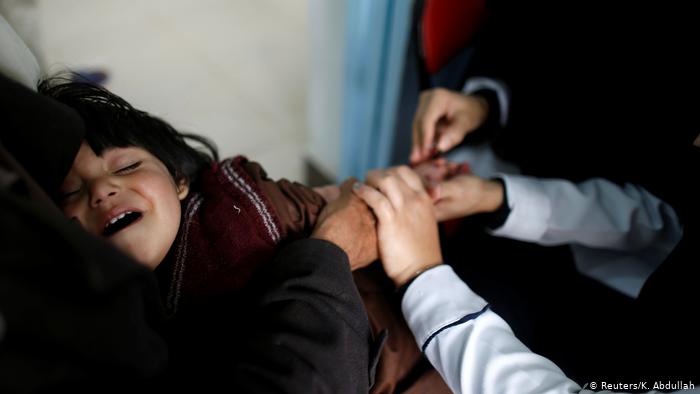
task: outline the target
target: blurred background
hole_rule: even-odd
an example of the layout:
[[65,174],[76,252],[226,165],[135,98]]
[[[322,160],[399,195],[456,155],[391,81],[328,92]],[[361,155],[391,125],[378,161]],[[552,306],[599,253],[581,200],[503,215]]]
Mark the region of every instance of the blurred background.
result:
[[[407,161],[410,127],[418,86],[415,77],[416,52],[408,39],[415,33],[413,9],[421,9],[422,0],[25,0],[0,0],[0,11],[37,56],[45,76],[69,69],[88,76],[139,108],[165,119],[179,130],[206,135],[218,145],[222,158],[241,153],[261,163],[272,178],[286,178],[317,185],[354,176],[361,178],[368,169]],[[461,0],[446,0],[436,3],[454,11]]]
[[105,72],[104,86],[121,96],[138,108],[164,118],[178,129],[204,134],[216,142],[223,157],[241,153],[261,162],[272,176],[304,180],[303,160],[308,139],[307,105],[309,86],[310,33],[308,28],[309,4],[308,0],[157,0],[153,1],[117,0],[2,0],[2,11],[40,59],[45,72],[51,74],[67,69],[87,74]]

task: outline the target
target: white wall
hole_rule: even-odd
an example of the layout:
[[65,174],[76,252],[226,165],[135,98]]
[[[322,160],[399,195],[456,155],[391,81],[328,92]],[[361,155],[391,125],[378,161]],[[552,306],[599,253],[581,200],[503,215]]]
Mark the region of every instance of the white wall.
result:
[[216,142],[223,157],[244,154],[262,164],[270,177],[303,180],[303,157],[306,148],[309,57],[308,0],[38,0],[40,37],[49,73],[68,67],[74,70],[104,69],[110,74],[105,86],[141,109],[163,118],[181,130],[205,135]]
[[346,0],[309,0],[309,12],[311,56],[310,69],[310,84],[308,100],[308,116],[309,130],[308,157],[315,164],[328,176],[333,178],[337,175],[341,152],[340,144],[342,121],[342,104],[343,70],[345,43],[345,24]]

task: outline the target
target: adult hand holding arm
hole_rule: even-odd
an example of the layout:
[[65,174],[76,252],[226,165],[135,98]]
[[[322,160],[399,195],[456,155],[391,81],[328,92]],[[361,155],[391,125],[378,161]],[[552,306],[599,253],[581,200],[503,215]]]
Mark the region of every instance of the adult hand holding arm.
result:
[[377,234],[379,245],[379,254],[386,273],[397,287],[403,286],[421,272],[442,262],[442,257],[439,242],[437,225],[431,199],[417,174],[406,166],[402,166],[385,170],[372,170],[366,176],[366,185],[360,184],[353,191],[371,207],[378,219]]
[[376,224],[374,216],[365,203],[352,193],[352,187],[357,181],[353,178],[349,178],[340,187],[340,195],[333,201],[328,204],[321,213],[311,236],[313,238],[322,239],[334,243],[347,253],[351,268],[353,270],[367,266],[378,258]]

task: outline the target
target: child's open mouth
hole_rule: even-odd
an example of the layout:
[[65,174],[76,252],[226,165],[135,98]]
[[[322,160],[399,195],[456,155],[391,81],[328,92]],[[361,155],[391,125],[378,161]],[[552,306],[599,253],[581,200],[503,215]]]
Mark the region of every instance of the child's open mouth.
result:
[[125,212],[117,216],[112,219],[106,224],[103,232],[103,236],[108,237],[118,232],[139,220],[143,215],[139,212],[130,212]]

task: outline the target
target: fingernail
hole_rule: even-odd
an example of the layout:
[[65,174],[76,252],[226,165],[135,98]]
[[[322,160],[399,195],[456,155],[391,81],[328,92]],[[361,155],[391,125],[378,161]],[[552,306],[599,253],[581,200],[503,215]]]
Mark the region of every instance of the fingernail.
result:
[[360,182],[355,182],[352,187],[354,191],[355,190],[359,190],[362,186],[362,183]]

